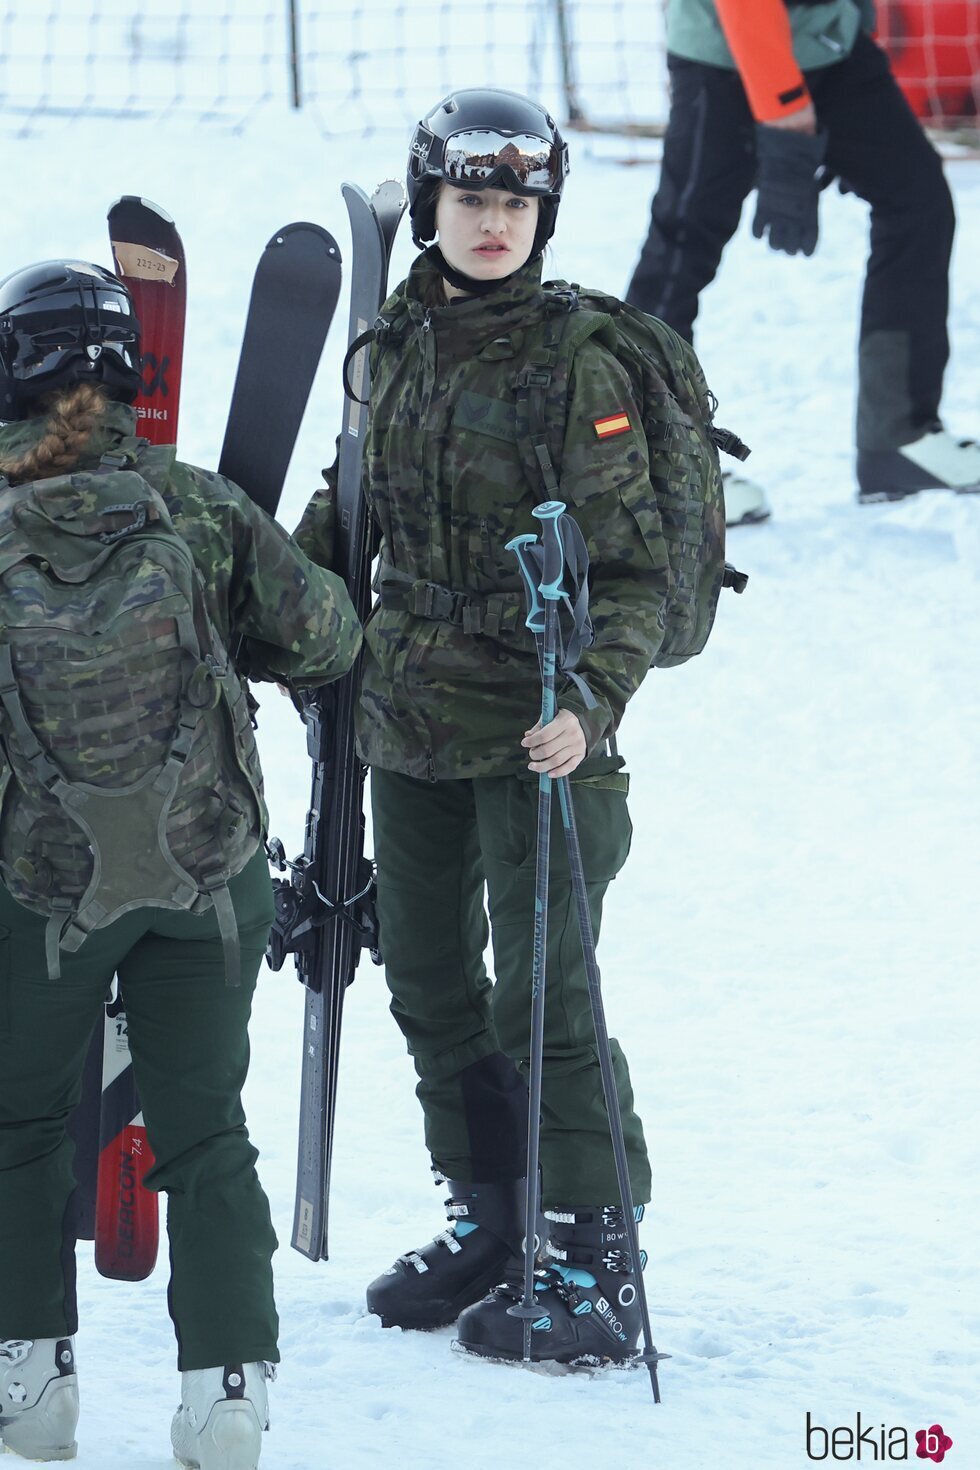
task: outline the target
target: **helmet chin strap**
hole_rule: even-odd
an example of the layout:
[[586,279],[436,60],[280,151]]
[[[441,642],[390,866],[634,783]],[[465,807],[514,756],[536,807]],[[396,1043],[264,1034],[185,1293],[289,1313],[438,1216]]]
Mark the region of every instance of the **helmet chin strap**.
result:
[[[470,296],[481,296],[489,294],[509,279],[515,272],[511,272],[508,276],[490,280],[480,280],[467,275],[455,269],[446,259],[438,244],[432,244],[425,252],[426,258],[432,262],[445,280]],[[525,265],[535,259],[536,255],[532,253]]]

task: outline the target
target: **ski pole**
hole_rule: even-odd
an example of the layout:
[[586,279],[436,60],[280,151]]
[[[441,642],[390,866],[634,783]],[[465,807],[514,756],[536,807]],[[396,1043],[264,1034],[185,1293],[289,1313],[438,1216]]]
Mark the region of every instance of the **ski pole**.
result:
[[639,1359],[648,1367],[655,1403],[661,1403],[656,1363],[671,1355],[659,1353],[654,1345],[642,1267],[644,1262],[640,1252],[623,1128],[621,1107],[612,1058],[580,845],[577,831],[569,777],[560,777],[558,781],[558,793],[586,972],[597,1050],[629,1252],[634,1271],[645,1347]]
[[[613,1065],[583,865],[569,777],[559,777],[556,781],[585,967],[599,1062],[627,1240],[636,1281],[645,1348],[639,1359],[648,1367],[655,1403],[661,1403],[656,1363],[671,1355],[659,1353],[652,1342],[652,1335],[625,1144],[619,1095]],[[518,556],[531,610],[526,624],[534,630],[533,616],[538,604],[536,576],[527,555],[527,548],[536,538],[524,535],[507,544]],[[543,561],[545,569],[563,556],[560,525],[562,505],[557,514],[542,516]],[[550,502],[533,513],[537,514],[561,503]],[[548,598],[543,572],[540,595]],[[554,652],[551,672],[552,692],[554,685]]]
[[[552,779],[543,773],[539,776],[538,797],[532,977],[531,1025],[529,1059],[529,1113],[524,1252],[524,1288],[521,1302],[508,1308],[509,1313],[523,1320],[523,1361],[531,1362],[531,1339],[533,1323],[542,1313],[534,1295],[535,1245],[540,1193],[539,1166],[546,976],[547,928],[549,887]],[[528,581],[529,614],[525,622],[539,643],[542,677],[541,725],[549,724],[555,715],[555,664],[557,637],[557,603],[562,594],[563,553],[560,538],[550,537],[539,586]],[[565,506],[560,502],[546,502],[532,512],[543,521],[560,516]],[[508,549],[517,550],[537,538],[525,535],[508,543]],[[523,558],[519,558],[522,572],[528,578]]]

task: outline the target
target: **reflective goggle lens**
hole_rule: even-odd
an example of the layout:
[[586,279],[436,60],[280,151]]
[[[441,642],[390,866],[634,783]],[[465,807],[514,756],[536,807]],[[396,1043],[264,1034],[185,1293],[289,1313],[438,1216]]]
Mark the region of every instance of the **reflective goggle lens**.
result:
[[478,183],[488,180],[497,170],[510,169],[519,183],[530,190],[550,193],[559,192],[563,178],[561,154],[550,140],[532,135],[506,136],[492,130],[472,130],[452,135],[444,145],[443,176],[452,181]]

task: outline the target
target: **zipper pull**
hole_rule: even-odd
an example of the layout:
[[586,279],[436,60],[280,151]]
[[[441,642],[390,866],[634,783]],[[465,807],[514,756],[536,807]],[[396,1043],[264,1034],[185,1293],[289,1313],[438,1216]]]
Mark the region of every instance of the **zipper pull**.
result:
[[423,334],[428,334],[431,328],[431,309],[427,309],[422,323],[421,330]]
[[430,783],[435,784],[437,779],[435,775],[434,766],[434,760],[431,750],[427,750],[427,779]]

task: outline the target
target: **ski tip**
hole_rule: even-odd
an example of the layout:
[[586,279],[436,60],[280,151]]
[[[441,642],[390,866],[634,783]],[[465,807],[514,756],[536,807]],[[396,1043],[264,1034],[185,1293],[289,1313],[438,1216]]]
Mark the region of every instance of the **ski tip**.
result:
[[110,206],[108,213],[109,217],[122,206],[129,205],[135,205],[153,212],[168,225],[175,225],[175,220],[168,212],[154,202],[142,196],[130,195],[123,195],[116,199]]
[[399,224],[406,210],[408,203],[407,192],[402,182],[396,179],[388,179],[379,184],[374,191],[370,203],[377,219],[382,236],[386,260],[390,260],[392,248]]
[[341,186],[342,197],[346,200],[354,198],[366,203],[370,202],[369,197],[364,189],[359,185],[351,181],[344,181]]
[[386,179],[379,183],[373,192],[372,199],[376,204],[382,202],[388,207],[393,207],[404,209],[408,203],[408,198],[404,183],[398,179]]

